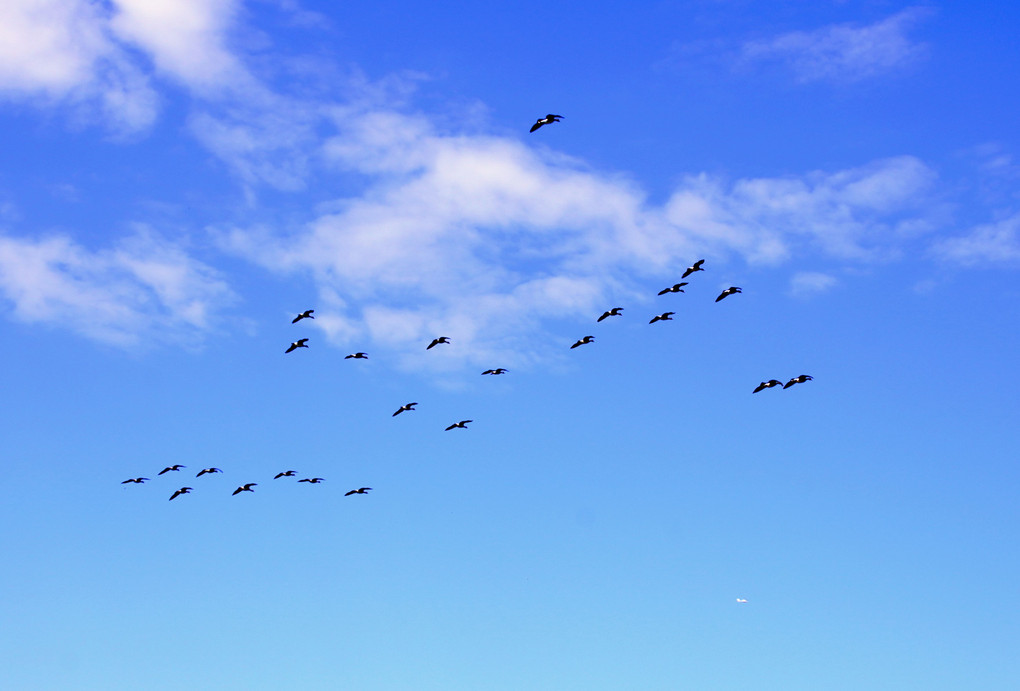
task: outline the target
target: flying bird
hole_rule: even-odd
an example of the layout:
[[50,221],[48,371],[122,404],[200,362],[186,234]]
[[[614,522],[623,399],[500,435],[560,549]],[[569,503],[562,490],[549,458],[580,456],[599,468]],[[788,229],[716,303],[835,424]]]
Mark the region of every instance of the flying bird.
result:
[[729,287],[721,292],[721,294],[716,298],[715,302],[718,302],[732,294],[737,294],[741,293],[741,288],[737,287]]
[[809,375],[800,375],[793,378],[789,381],[782,387],[785,389],[790,387],[795,384],[804,383],[813,379],[813,377]]
[[306,344],[309,339],[307,338],[302,338],[295,342],[292,342],[289,347],[284,353],[289,353],[299,348],[309,348]]
[[619,307],[615,307],[610,310],[603,313],[597,320],[597,322],[601,322],[608,317],[613,316],[621,316],[620,313],[623,308]]
[[276,475],[273,479],[278,479],[282,477],[292,477],[296,475],[296,471],[292,470],[281,472]]
[[590,336],[586,336],[574,343],[570,348],[572,349],[580,346],[586,344],[592,343],[595,337]]
[[482,375],[499,375],[507,372],[508,370],[504,368],[498,368],[494,369],[490,369],[483,372]]
[[782,382],[772,379],[773,380],[764,381],[759,384],[753,391],[752,393],[757,393],[765,389],[770,388],[777,386],[782,386]]
[[313,484],[317,484],[323,481],[325,479],[317,476],[312,478],[305,478],[298,481],[301,482],[308,482]]
[[217,468],[207,468],[201,470],[195,477],[200,477],[205,474],[222,473],[223,471]]
[[161,475],[171,471],[179,471],[187,466],[176,464],[165,468],[158,473],[158,475]]
[[704,259],[700,259],[691,266],[687,268],[681,278],[686,278],[695,272],[700,271],[705,271],[702,267],[705,260]]
[[672,320],[672,316],[676,312],[664,312],[663,314],[654,316],[650,321],[649,324],[653,324],[660,321]]
[[257,486],[257,483],[246,483],[235,490],[231,495],[236,495],[241,492],[247,491],[248,492],[255,492],[251,487]]
[[170,497],[169,501],[171,501],[177,497],[183,494],[187,494],[191,492],[192,488],[190,487],[182,487],[174,492],[172,496]]
[[292,321],[292,324],[306,318],[313,319],[312,313],[316,310],[307,310],[297,315]]
[[739,603],[747,603],[748,601],[747,599],[743,598],[736,598],[736,602]]
[[344,496],[349,496],[355,494],[365,494],[373,488],[367,487],[360,487],[362,488],[351,490],[346,492]]
[[402,412],[411,411],[415,410],[414,406],[418,404],[417,402],[413,402],[406,404],[402,405],[397,411],[392,414],[392,416],[396,416]]
[[131,478],[121,482],[121,484],[126,484],[131,483],[142,484],[150,478],[138,477],[140,478]]
[[449,431],[455,428],[459,428],[466,429],[466,424],[472,422],[472,420],[462,420],[462,421],[452,424],[445,429],[445,431]]
[[542,126],[558,122],[562,119],[562,115],[548,114],[543,118],[537,119],[536,123],[531,127],[530,132],[534,132]]
[[426,350],[428,350],[439,344],[450,344],[449,338],[444,336],[445,337],[440,337],[436,338],[427,346]]
[[673,285],[673,286],[665,288],[657,293],[660,296],[669,293],[678,293],[685,292],[682,288],[688,284],[688,282],[682,282]]
[[347,355],[344,359],[368,359],[367,353],[362,352],[359,352]]

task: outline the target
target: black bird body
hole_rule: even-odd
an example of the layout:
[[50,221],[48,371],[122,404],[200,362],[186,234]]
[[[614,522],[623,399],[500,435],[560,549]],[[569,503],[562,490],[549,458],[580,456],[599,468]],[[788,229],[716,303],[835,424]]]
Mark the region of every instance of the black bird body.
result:
[[411,411],[415,410],[414,406],[418,404],[417,402],[413,402],[406,404],[402,405],[398,410],[393,413],[392,416],[396,416],[403,412]]
[[570,348],[573,349],[585,344],[588,344],[594,341],[594,337],[590,336],[586,336],[574,343]]
[[131,478],[121,482],[121,484],[135,483],[136,484],[142,484],[150,478],[138,477],[140,478]]
[[235,490],[231,495],[236,495],[242,492],[254,492],[253,487],[258,485],[256,483],[246,483]]
[[315,319],[311,314],[316,310],[307,310],[297,315],[292,321],[292,324],[306,318]]
[[317,484],[322,482],[325,478],[317,477],[311,478],[305,478],[298,481],[299,482],[307,482],[313,484]]
[[170,497],[169,501],[171,501],[177,497],[183,494],[187,494],[191,492],[192,488],[190,487],[182,487],[174,492],[172,496]]
[[449,431],[456,428],[466,429],[466,425],[472,422],[472,420],[463,420],[456,423],[452,424],[445,429],[445,431]]
[[795,384],[804,383],[813,379],[813,377],[809,375],[800,375],[793,378],[789,381],[782,387],[785,389],[790,387]]
[[700,259],[691,266],[686,269],[681,278],[683,279],[688,277],[693,273],[699,271],[705,271],[702,267],[705,260],[704,259]]
[[598,323],[609,317],[614,316],[621,316],[620,314],[623,308],[619,307],[615,307],[610,310],[603,313],[597,320]]
[[663,314],[654,316],[650,321],[649,324],[653,324],[659,321],[663,321],[672,320],[672,316],[676,312],[664,312]]
[[289,353],[299,348],[308,348],[307,344],[308,338],[303,338],[291,343],[289,348],[284,353]]
[[537,119],[536,123],[531,127],[530,132],[533,132],[537,130],[542,126],[558,122],[562,119],[562,115],[548,114],[543,118]]
[[668,293],[677,293],[686,292],[681,288],[689,284],[686,282],[681,282],[669,287],[662,290],[658,293],[659,296],[664,295]]
[[344,496],[349,496],[355,494],[365,494],[373,488],[367,487],[360,487],[362,488],[351,490],[346,492]]
[[273,479],[278,479],[282,477],[292,477],[296,475],[296,471],[292,470],[282,472],[278,473]]
[[445,337],[439,337],[434,339],[425,349],[428,350],[439,344],[450,344],[449,338],[444,336]]
[[507,372],[508,370],[504,368],[497,368],[495,369],[490,369],[483,372],[482,371],[482,375],[499,375]]
[[347,355],[344,359],[368,359],[367,353],[362,352],[359,352]]
[[217,468],[208,468],[200,470],[196,477],[200,477],[205,474],[222,473],[223,471]]
[[741,288],[733,286],[726,289],[722,291],[720,295],[716,298],[715,302],[718,302],[730,295],[737,294],[741,293]]
[[782,386],[782,382],[772,379],[773,380],[764,381],[759,384],[753,391],[752,393],[757,393],[765,389],[770,388],[777,386]]
[[158,473],[158,475],[161,475],[171,471],[179,471],[187,466],[176,464],[165,468]]

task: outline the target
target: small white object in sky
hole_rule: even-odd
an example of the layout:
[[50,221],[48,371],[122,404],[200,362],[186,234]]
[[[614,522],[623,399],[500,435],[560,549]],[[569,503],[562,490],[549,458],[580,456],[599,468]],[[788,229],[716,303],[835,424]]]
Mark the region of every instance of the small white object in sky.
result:
[[741,598],[736,598],[736,602],[739,603],[747,603],[748,601],[747,599]]

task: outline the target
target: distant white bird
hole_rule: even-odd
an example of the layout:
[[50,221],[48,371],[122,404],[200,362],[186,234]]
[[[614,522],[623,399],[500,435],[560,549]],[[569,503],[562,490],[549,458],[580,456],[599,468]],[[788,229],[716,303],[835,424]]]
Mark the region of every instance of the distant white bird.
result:
[[747,599],[741,598],[736,598],[736,602],[739,603],[747,603],[748,601]]

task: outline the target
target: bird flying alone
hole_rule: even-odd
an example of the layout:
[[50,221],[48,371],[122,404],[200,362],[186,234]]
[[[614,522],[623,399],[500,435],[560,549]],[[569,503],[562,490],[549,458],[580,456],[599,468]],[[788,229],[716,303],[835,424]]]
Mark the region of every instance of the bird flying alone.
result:
[[653,324],[659,321],[663,321],[672,320],[672,316],[676,312],[664,312],[663,314],[654,316],[650,321],[649,324]]
[[615,307],[610,310],[603,313],[597,320],[597,322],[600,322],[607,318],[611,316],[621,316],[620,314],[623,308],[619,307]]
[[150,478],[138,477],[140,478],[130,478],[126,480],[121,482],[121,484],[135,483],[136,484],[142,484]]
[[754,389],[752,393],[757,393],[765,389],[784,385],[780,381],[774,379],[762,382]]
[[594,337],[590,336],[586,336],[574,343],[570,348],[573,349],[585,344],[588,344],[594,341]]
[[482,375],[500,375],[507,372],[508,370],[504,368],[497,368],[495,369],[490,369],[483,372],[482,371]]
[[200,470],[196,477],[200,477],[205,474],[222,473],[223,471],[217,468],[208,468]]
[[308,338],[303,338],[291,343],[289,347],[284,353],[289,353],[299,348],[308,348],[307,344]]
[[439,344],[450,344],[449,338],[444,336],[445,337],[440,337],[433,339],[431,343],[425,349],[428,350]]
[[246,483],[235,490],[231,495],[236,495],[242,492],[254,492],[253,487],[258,485],[256,483]]
[[362,352],[359,352],[347,355],[344,359],[368,359],[367,353]]
[[718,302],[730,295],[737,294],[741,293],[741,288],[733,286],[735,287],[730,287],[722,291],[720,295],[716,298],[715,302]]
[[360,487],[362,488],[351,490],[346,492],[344,496],[349,496],[355,494],[365,494],[373,488],[367,487]]
[[296,475],[296,471],[292,470],[282,472],[278,473],[273,479],[278,479],[282,477],[292,477]]
[[466,425],[472,422],[472,420],[462,420],[462,421],[452,424],[445,429],[445,431],[449,431],[456,428],[466,429]]
[[673,285],[673,286],[665,288],[657,293],[660,296],[669,293],[678,293],[685,292],[682,288],[688,284],[688,282],[682,282]]
[[700,271],[705,271],[702,267],[705,260],[704,259],[700,259],[691,266],[686,269],[681,278],[686,278],[695,272]]
[[158,473],[158,475],[161,475],[171,471],[179,471],[187,466],[176,464],[165,468]]
[[190,487],[182,487],[174,492],[172,496],[170,497],[169,501],[171,501],[177,497],[183,494],[187,494],[191,492],[192,488]]
[[747,603],[748,601],[747,599],[743,598],[736,598],[736,602],[739,603]]
[[292,321],[292,324],[306,318],[313,319],[312,313],[316,310],[307,310],[297,315]]
[[394,417],[403,412],[411,411],[415,410],[414,406],[418,404],[417,402],[412,402],[407,404],[400,406],[397,411],[392,414]]
[[562,115],[548,114],[543,118],[537,119],[536,123],[531,127],[530,132],[534,132],[542,126],[558,122],[562,119]]
[[813,377],[809,375],[800,375],[793,378],[789,381],[782,387],[785,389],[790,387],[795,384],[804,383],[813,379]]
[[313,484],[317,484],[322,482],[325,478],[317,477],[311,478],[305,478],[298,481],[299,482],[307,482]]

